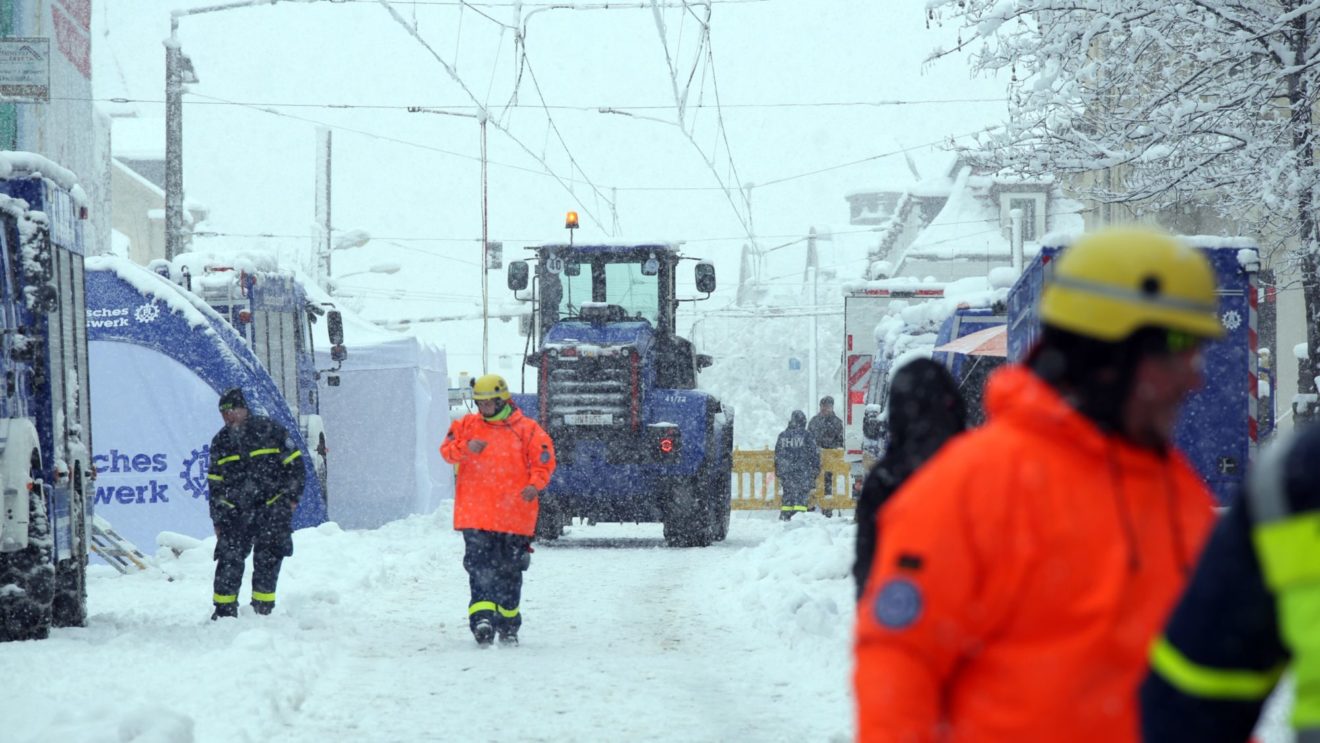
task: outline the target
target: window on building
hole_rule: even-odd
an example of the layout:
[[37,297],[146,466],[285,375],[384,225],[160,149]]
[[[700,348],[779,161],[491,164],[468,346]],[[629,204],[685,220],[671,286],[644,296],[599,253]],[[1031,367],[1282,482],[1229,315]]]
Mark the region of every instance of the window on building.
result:
[[1022,213],[1023,242],[1037,242],[1046,232],[1045,197],[1044,193],[1003,193],[1001,197],[1002,222],[1004,227],[1005,235],[1011,238],[1012,232],[1011,210],[1020,209]]

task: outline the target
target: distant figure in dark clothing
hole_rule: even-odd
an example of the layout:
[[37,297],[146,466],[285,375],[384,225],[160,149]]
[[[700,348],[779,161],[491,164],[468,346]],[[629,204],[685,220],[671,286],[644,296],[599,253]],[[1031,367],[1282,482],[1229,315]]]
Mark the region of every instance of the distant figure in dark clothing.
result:
[[887,409],[889,442],[880,460],[866,477],[855,513],[857,525],[856,558],[853,568],[858,599],[862,594],[877,546],[876,516],[879,509],[896,491],[904,481],[924,463],[948,440],[967,427],[966,408],[955,381],[943,365],[929,359],[917,359],[900,368],[895,374],[891,384]]
[[830,396],[821,397],[819,412],[812,418],[807,427],[820,449],[836,449],[844,447],[844,423],[834,412],[834,399]]
[[775,449],[775,474],[782,488],[781,520],[790,520],[795,513],[807,510],[807,502],[820,471],[820,454],[814,438],[807,430],[805,412],[794,410],[787,428],[779,434]]
[[[832,396],[821,397],[818,414],[811,419],[807,427],[820,449],[844,449],[844,423],[834,412],[834,400]],[[844,473],[827,472],[824,481],[824,497],[828,499],[833,495],[833,488],[835,475]],[[833,515],[827,508],[824,512],[826,516]]]

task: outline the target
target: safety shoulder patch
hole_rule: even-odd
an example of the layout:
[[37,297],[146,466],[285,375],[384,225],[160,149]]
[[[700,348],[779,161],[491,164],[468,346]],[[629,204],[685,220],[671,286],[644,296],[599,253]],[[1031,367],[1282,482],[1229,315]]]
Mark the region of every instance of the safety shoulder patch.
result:
[[919,588],[911,581],[903,578],[894,578],[887,581],[880,589],[874,602],[873,611],[875,618],[882,626],[894,630],[904,629],[914,623],[921,614],[923,603]]
[[896,564],[897,568],[915,571],[920,570],[924,562],[923,558],[919,555],[911,553],[901,553],[896,560]]

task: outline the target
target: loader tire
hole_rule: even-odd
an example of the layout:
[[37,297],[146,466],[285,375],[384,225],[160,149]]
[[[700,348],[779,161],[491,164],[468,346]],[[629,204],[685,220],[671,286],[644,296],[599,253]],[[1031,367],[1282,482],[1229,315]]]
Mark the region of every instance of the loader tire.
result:
[[561,510],[556,502],[542,494],[534,532],[535,539],[539,541],[553,541],[558,539],[562,534],[565,523]]
[[45,488],[34,488],[29,501],[29,544],[21,550],[0,555],[0,642],[20,640],[45,639],[48,635],[52,619],[52,603],[55,590],[55,572],[52,560],[53,542],[45,504]]
[[714,498],[713,506],[715,517],[715,522],[713,535],[714,541],[724,541],[727,537],[729,529],[731,516],[731,495],[732,461],[730,456],[723,465],[716,467],[716,477],[712,487]]
[[705,547],[710,545],[713,537],[711,526],[712,514],[708,494],[700,486],[703,482],[698,478],[678,478],[671,484],[665,501],[664,520],[664,538],[669,547]]

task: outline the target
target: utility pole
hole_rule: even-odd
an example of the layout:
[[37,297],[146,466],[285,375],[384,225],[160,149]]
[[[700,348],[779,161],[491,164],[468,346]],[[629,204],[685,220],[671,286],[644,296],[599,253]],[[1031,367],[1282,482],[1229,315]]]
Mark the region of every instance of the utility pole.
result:
[[483,373],[489,373],[488,358],[488,330],[489,326],[488,305],[488,288],[489,250],[488,227],[489,218],[488,209],[487,127],[488,113],[484,108],[475,114],[471,114],[433,109],[417,106],[408,106],[406,110],[410,113],[423,113],[477,119],[480,127],[481,177],[481,216],[482,222],[481,255],[482,315],[483,326],[482,335],[482,363]]
[[488,291],[489,251],[488,228],[488,191],[487,168],[487,111],[483,108],[478,114],[480,128],[481,174],[482,241],[482,365],[483,373],[491,373],[488,361],[489,331]]
[[332,276],[331,257],[333,249],[332,192],[332,131],[323,127],[317,129],[315,184],[315,217],[321,233],[317,250],[316,277],[321,286],[328,289]]
[[807,241],[807,268],[811,274],[810,290],[812,294],[810,305],[813,309],[810,320],[809,351],[808,366],[809,370],[808,389],[809,400],[806,409],[811,410],[817,400],[818,358],[817,348],[818,338],[818,315],[816,311],[818,302],[818,276],[817,233],[814,226],[809,229]]
[[185,64],[193,83],[197,81],[191,63],[182,52],[177,37],[178,18],[171,15],[171,36],[164,43],[166,51],[166,78],[165,82],[166,114],[165,255],[166,261],[171,261],[185,248],[183,192],[182,143],[182,90]]
[[184,84],[195,84],[199,82],[190,59],[182,52],[177,33],[180,18],[190,16],[273,3],[260,0],[238,0],[231,2],[171,11],[170,36],[164,43],[166,50],[166,70],[165,89],[166,111],[166,189],[165,259],[171,260],[186,248],[189,238],[184,229],[184,196],[182,146],[182,96]]

